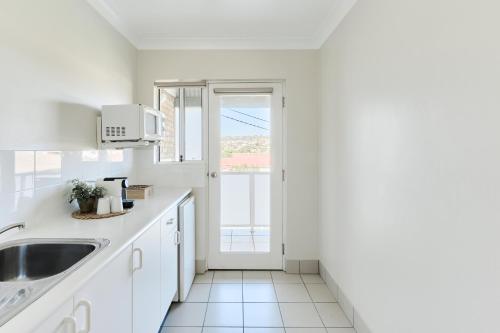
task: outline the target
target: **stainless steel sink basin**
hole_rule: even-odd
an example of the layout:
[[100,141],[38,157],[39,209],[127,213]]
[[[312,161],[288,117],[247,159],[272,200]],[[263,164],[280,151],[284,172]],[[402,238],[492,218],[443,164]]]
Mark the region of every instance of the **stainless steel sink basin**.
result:
[[109,244],[109,240],[101,239],[22,239],[0,244],[0,326],[42,295],[76,269]]
[[0,249],[0,282],[11,281],[25,281],[43,279],[63,272],[88,255],[98,247],[94,244],[64,243],[36,243],[34,244],[22,244]]

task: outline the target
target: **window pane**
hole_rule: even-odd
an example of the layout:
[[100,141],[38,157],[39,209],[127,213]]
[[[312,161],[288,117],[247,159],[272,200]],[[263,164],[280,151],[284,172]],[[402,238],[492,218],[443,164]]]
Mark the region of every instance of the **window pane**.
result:
[[202,112],[202,88],[185,88],[184,91],[185,119],[185,160],[202,160],[202,121],[203,117]]
[[165,114],[165,139],[160,146],[160,161],[179,161],[180,159],[179,125],[180,107],[180,89],[176,88],[170,89],[160,89],[160,110]]

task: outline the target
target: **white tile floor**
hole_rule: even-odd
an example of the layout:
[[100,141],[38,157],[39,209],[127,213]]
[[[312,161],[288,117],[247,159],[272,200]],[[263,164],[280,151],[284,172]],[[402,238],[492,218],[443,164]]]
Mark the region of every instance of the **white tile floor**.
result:
[[247,227],[221,227],[221,240],[220,247],[222,252],[269,252],[270,244],[270,231],[269,227],[257,227],[253,228]]
[[202,275],[197,275],[193,286],[186,302],[173,304],[163,324],[161,333],[317,333],[355,333],[355,331],[330,291],[319,275],[310,275],[288,274],[276,271],[210,271]]

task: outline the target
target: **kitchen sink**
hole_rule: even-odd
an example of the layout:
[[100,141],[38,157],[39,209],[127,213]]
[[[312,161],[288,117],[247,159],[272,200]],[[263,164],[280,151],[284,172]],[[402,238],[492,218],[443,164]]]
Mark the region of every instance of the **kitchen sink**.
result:
[[25,281],[41,279],[56,275],[66,270],[81,260],[94,251],[98,247],[94,244],[64,243],[30,243],[11,246],[6,248],[0,249],[0,282],[11,281]]
[[22,239],[0,244],[0,326],[6,322],[35,300],[39,298],[64,278],[108,245],[110,241],[103,239]]

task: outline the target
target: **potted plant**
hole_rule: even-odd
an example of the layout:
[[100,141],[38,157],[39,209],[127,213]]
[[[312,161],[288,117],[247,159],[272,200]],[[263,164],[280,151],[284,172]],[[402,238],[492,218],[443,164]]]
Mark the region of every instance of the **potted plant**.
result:
[[105,195],[105,188],[101,186],[95,186],[95,187],[77,179],[74,179],[72,182],[73,186],[69,198],[70,203],[77,200],[81,213],[89,213],[95,210],[96,206],[97,200]]

